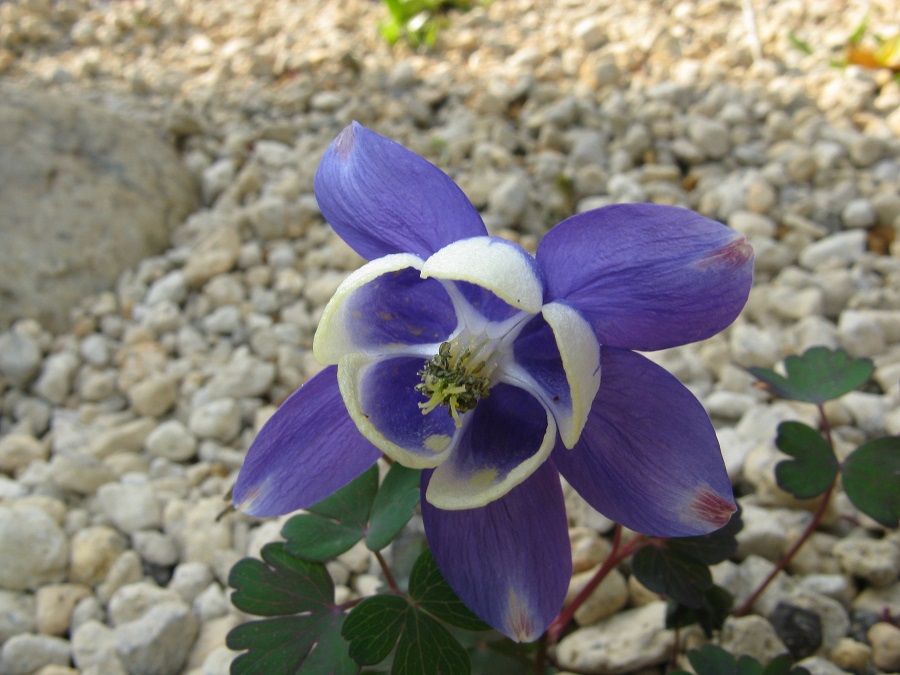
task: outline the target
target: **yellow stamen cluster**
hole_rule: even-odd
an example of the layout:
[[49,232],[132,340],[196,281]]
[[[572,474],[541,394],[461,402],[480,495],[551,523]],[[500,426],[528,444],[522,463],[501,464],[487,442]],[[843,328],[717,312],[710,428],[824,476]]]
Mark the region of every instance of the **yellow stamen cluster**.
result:
[[459,414],[464,413],[474,408],[479,400],[488,396],[491,383],[489,370],[485,371],[485,361],[477,359],[481,345],[460,350],[458,343],[441,343],[438,354],[426,362],[422,370],[417,372],[423,381],[414,388],[427,396],[428,400],[418,405],[426,415],[440,405],[446,406],[457,427],[461,425]]

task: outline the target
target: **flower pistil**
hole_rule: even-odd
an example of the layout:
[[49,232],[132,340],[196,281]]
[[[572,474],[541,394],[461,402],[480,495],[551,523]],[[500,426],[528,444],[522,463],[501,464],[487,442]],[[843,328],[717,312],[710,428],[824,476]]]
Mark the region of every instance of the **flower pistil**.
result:
[[461,426],[460,414],[472,410],[479,400],[488,396],[491,385],[491,374],[495,366],[482,357],[487,340],[461,348],[459,339],[441,343],[438,353],[428,361],[418,373],[423,381],[414,388],[426,396],[427,400],[418,404],[425,416],[440,405],[446,406],[457,427]]

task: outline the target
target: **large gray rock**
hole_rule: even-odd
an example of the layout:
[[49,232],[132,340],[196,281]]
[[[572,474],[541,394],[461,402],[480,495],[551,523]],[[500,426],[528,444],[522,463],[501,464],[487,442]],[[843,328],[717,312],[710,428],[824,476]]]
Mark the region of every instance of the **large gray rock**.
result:
[[167,247],[171,230],[198,206],[198,187],[172,147],[144,126],[75,98],[4,85],[0,89],[0,228],[3,244],[0,248],[0,329],[7,327],[16,317],[33,317],[55,331],[66,327],[69,310],[86,295],[110,288],[121,271]]

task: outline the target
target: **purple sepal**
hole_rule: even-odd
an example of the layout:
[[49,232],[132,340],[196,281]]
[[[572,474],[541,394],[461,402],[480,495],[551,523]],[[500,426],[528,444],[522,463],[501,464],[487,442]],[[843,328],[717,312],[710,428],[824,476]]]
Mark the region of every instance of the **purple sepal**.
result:
[[319,501],[345,485],[369,468],[381,456],[381,452],[362,436],[346,411],[337,383],[335,366],[330,366],[312,378],[289,397],[263,427],[249,449],[233,491],[233,502],[238,509],[250,515],[261,517],[281,515],[305,508]]

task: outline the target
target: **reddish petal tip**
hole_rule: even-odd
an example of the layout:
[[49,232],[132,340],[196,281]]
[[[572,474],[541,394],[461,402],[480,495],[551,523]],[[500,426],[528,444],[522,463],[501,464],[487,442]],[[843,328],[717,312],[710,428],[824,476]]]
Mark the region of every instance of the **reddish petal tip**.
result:
[[690,507],[692,515],[715,526],[714,530],[725,526],[737,508],[733,502],[725,499],[708,489],[703,487],[696,495]]

